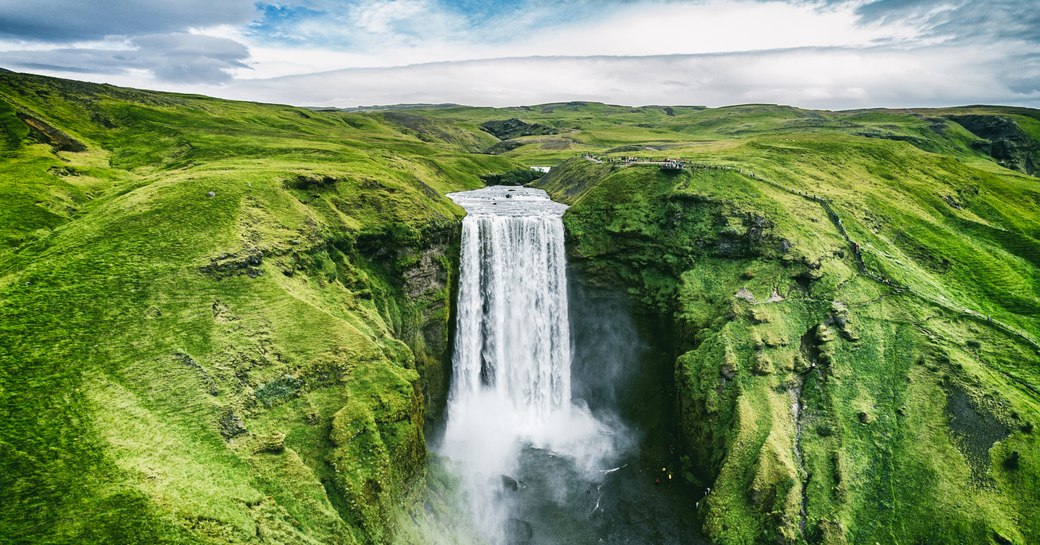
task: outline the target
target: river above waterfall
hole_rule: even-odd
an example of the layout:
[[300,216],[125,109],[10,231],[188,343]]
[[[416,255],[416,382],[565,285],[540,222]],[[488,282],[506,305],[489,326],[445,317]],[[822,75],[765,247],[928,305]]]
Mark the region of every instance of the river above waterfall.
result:
[[[562,217],[567,206],[551,201],[545,192],[534,188],[498,186],[448,195],[468,212],[463,223],[452,381],[444,429],[436,450],[458,484],[459,510],[480,541],[496,545],[614,543],[699,543],[693,524],[695,502],[680,476],[672,437],[668,365],[648,369],[652,349],[643,342],[623,298],[592,294],[569,282]],[[572,312],[572,296],[578,303]]]

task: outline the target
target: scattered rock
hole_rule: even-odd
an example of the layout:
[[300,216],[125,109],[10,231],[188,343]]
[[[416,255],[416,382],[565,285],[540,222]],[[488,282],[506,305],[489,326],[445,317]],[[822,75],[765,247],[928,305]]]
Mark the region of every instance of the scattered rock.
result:
[[212,303],[211,308],[215,321],[222,323],[227,323],[238,320],[238,316],[231,312],[230,308],[224,303],[218,299]]
[[227,440],[247,432],[242,419],[229,407],[221,416],[218,422],[221,435]]
[[504,525],[504,529],[506,536],[506,542],[511,545],[524,545],[530,543],[534,534],[532,525],[528,522],[517,518],[509,518]]
[[734,298],[741,299],[753,304],[757,304],[757,300],[751,292],[745,288],[741,288],[735,293]]

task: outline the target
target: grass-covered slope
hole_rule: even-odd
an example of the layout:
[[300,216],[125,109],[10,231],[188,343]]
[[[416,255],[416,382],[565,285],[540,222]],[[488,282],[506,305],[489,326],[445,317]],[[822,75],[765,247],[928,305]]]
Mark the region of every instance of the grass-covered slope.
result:
[[443,395],[450,279],[461,212],[441,193],[480,185],[479,176],[516,167],[505,159],[467,154],[467,144],[433,135],[400,128],[400,120],[377,114],[341,114],[147,92],[5,73],[0,76],[0,394],[0,542],[9,543],[369,543],[389,540],[393,510],[419,498],[424,482],[423,391],[435,398]]
[[[701,165],[673,175],[650,166],[621,167],[573,158],[539,183],[573,206],[565,218],[576,258],[605,282],[623,281],[648,307],[672,316],[682,335],[676,374],[691,478],[712,489],[698,511],[708,536],[722,543],[1032,543],[1040,539],[1034,511],[1040,495],[1040,329],[1040,180],[985,163],[953,138],[928,146],[946,153],[932,153],[905,141],[797,130],[776,134],[771,130],[719,142],[688,144],[669,151]],[[750,108],[718,128],[754,124],[759,110]],[[886,118],[913,127],[916,118],[885,113]]]

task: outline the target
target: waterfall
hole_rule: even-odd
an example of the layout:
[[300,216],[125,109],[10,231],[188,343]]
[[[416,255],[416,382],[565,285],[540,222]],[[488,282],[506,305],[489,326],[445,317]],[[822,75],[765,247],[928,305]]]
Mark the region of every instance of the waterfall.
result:
[[[486,387],[508,398],[516,409],[532,419],[540,418],[570,403],[570,338],[567,309],[567,292],[562,219],[563,206],[548,200],[542,191],[526,189],[488,190],[452,195],[469,213],[463,222],[460,287],[452,401],[463,399]],[[497,210],[501,198],[502,210]]]
[[441,452],[456,465],[477,527],[493,543],[512,543],[523,537],[526,522],[517,520],[513,494],[522,484],[514,479],[524,452],[537,451],[553,459],[562,459],[593,483],[600,473],[599,465],[613,449],[612,431],[571,399],[571,339],[568,312],[566,266],[562,217],[567,206],[551,201],[543,190],[498,186],[448,195],[468,212],[463,222],[457,320],[452,382],[448,405],[448,419]]

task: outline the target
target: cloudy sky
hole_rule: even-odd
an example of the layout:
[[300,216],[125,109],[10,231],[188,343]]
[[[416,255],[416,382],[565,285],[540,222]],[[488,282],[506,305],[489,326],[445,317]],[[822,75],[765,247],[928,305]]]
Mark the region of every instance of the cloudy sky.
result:
[[744,1],[590,0],[583,1],[519,0],[0,0],[0,68],[145,88],[194,92],[230,98],[319,106],[349,106],[406,103],[456,103],[501,106],[569,100],[591,100],[622,104],[691,104],[712,106],[764,102],[833,109],[879,106],[932,106],[980,103],[1040,106],[1040,12],[1036,0],[838,0]]

